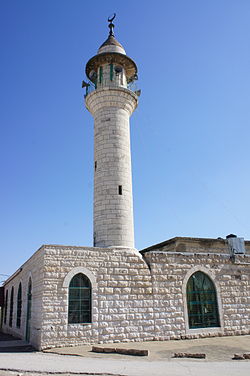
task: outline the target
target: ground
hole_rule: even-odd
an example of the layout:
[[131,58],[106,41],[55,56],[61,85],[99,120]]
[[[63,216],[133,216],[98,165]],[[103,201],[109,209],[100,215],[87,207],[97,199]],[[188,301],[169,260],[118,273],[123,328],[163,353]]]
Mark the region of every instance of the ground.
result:
[[[5,341],[0,339],[0,376],[43,376],[51,374],[55,376],[84,375],[92,376],[97,375],[106,376],[110,375],[145,376],[161,375],[166,376],[211,376],[211,374],[221,376],[249,376],[250,372],[250,360],[231,360],[234,354],[250,353],[250,336],[233,336],[231,337],[219,337],[189,340],[168,341],[156,342],[145,342],[125,343],[97,345],[103,347],[113,347],[139,349],[148,349],[150,353],[148,357],[143,357],[113,354],[100,354],[91,352],[91,346],[84,346],[52,349],[41,352],[31,351],[23,341],[19,342],[20,346],[18,351],[18,341],[5,337]],[[177,359],[172,357],[175,352],[206,353],[206,359]],[[26,346],[27,351],[19,352]]]
[[[131,349],[145,349],[149,350],[149,357],[136,357],[136,360],[145,362],[145,360],[150,361],[160,360],[177,361],[172,357],[175,352],[206,353],[206,361],[230,361],[235,353],[250,353],[250,335],[246,336],[241,336],[219,337],[207,338],[190,340],[158,341],[126,343],[121,343],[98,345],[96,346],[107,347],[115,347]],[[92,346],[84,345],[86,346],[68,347],[45,350],[47,352],[60,354],[75,355],[103,359],[103,358],[116,359],[128,359],[128,355],[112,354],[106,354],[92,353],[91,350]]]

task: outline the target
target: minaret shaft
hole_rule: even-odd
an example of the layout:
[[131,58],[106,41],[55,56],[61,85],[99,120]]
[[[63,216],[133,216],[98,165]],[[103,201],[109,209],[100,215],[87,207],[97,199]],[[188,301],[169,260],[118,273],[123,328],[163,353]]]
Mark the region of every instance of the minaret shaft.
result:
[[94,247],[121,247],[134,248],[133,202],[132,189],[130,138],[130,129],[129,118],[137,106],[139,93],[130,90],[131,85],[137,78],[137,67],[134,61],[128,57],[122,45],[115,39],[113,31],[114,26],[112,22],[116,15],[108,19],[110,31],[108,38],[100,47],[97,54],[90,59],[86,65],[86,76],[90,79],[89,83],[83,82],[83,87],[86,87],[85,103],[87,108],[94,117],[94,234]]
[[134,243],[133,208],[132,187],[131,164],[130,139],[130,129],[129,118],[131,114],[137,106],[137,97],[131,90],[120,87],[118,88],[106,88],[98,89],[94,91],[86,97],[86,105],[94,117],[94,246],[101,247],[121,246],[134,248]]

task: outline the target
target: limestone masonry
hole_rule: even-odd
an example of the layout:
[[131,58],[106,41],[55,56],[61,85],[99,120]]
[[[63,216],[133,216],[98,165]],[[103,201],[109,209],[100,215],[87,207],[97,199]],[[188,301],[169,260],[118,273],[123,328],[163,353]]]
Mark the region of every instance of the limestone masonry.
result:
[[[160,340],[225,335],[250,334],[249,322],[250,308],[249,296],[250,242],[245,242],[247,254],[230,257],[227,240],[206,239],[174,238],[167,246],[156,245],[152,249],[139,252],[132,249],[116,248],[78,247],[47,245],[42,246],[5,285],[5,293],[14,287],[13,327],[9,327],[8,321],[2,326],[5,332],[25,338],[26,334],[27,298],[28,280],[32,278],[32,308],[30,324],[31,329],[30,342],[38,349],[52,347],[80,345],[86,343],[101,343],[129,341]],[[215,285],[217,294],[220,325],[216,327],[189,329],[186,294],[187,281],[195,271],[201,271],[210,277]],[[69,284],[72,277],[81,272],[90,279],[92,286],[92,321],[87,323],[68,324],[68,304]],[[20,328],[16,328],[17,292],[20,281],[24,287],[22,321]],[[177,248],[184,248],[181,252]]]
[[111,27],[109,37],[99,49],[97,55],[90,59],[86,67],[86,74],[96,87],[93,91],[85,97],[86,106],[94,118],[94,246],[101,247],[119,246],[134,247],[133,207],[130,142],[130,129],[129,118],[137,106],[138,96],[132,91],[128,89],[128,83],[134,80],[137,70],[135,63],[127,57],[124,49],[114,38]]
[[127,56],[123,47],[114,37],[112,18],[109,25],[110,31],[108,38],[86,65],[86,72],[89,82],[82,85],[86,88],[85,102],[94,119],[94,222],[93,247],[82,247],[58,245],[43,245],[7,280],[2,288],[4,296],[1,321],[3,331],[27,340],[37,349],[65,346],[73,346],[92,343],[104,343],[195,338],[199,337],[250,334],[250,242],[231,234],[224,239],[183,238],[177,237],[139,251],[134,248],[133,204],[132,191],[129,117],[137,107],[140,91],[133,91],[131,86],[137,78],[137,68],[132,59]]

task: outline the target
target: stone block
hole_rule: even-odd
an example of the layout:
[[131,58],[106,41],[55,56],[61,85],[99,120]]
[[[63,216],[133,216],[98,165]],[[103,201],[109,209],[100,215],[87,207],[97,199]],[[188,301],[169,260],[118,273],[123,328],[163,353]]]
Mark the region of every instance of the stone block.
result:
[[191,358],[204,359],[206,358],[206,354],[204,353],[174,353],[173,357],[176,358]]
[[244,360],[245,359],[243,355],[239,354],[234,354],[233,358],[231,359],[236,360]]

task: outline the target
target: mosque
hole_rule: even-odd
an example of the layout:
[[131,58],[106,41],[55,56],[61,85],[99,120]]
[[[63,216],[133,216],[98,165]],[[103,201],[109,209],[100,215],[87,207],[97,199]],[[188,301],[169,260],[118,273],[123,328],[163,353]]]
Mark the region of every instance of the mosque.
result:
[[3,311],[2,331],[26,340],[38,350],[48,348],[96,343],[185,339],[202,337],[250,334],[250,242],[231,234],[224,239],[176,237],[139,251],[134,246],[133,206],[131,172],[130,129],[129,118],[138,105],[140,90],[133,91],[133,84],[137,77],[137,66],[114,36],[113,17],[109,22],[109,35],[96,54],[86,64],[86,75],[89,81],[84,83],[86,107],[94,117],[94,223],[93,246],[42,245],[5,283],[0,292],[0,302]]

